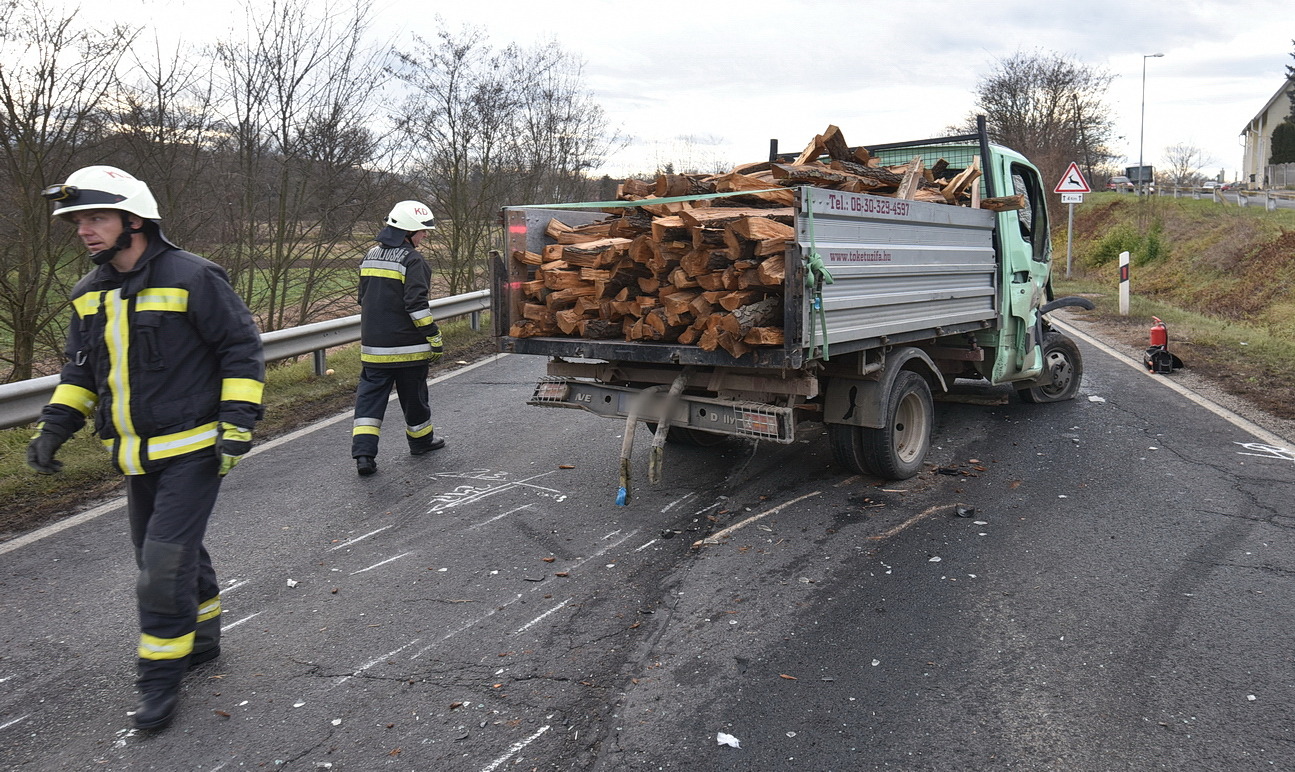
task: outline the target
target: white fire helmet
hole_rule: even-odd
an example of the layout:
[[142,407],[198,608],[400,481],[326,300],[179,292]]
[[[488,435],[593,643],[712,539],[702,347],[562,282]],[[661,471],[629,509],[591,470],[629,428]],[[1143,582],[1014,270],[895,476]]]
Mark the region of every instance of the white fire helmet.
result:
[[52,216],[64,216],[77,211],[100,209],[111,209],[124,211],[148,220],[159,221],[160,217],[156,200],[146,184],[123,170],[109,166],[97,165],[83,168],[70,175],[65,183],[51,186],[42,191],[42,196],[53,203]]
[[418,201],[408,200],[396,203],[388,216],[385,224],[411,233],[435,228],[434,216],[429,206]]

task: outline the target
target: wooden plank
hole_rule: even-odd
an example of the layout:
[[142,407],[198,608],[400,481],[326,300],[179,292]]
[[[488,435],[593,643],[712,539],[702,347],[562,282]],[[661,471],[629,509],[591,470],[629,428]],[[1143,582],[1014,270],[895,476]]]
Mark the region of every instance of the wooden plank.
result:
[[919,183],[922,178],[922,156],[918,155],[913,158],[908,165],[903,177],[902,181],[896,192],[896,197],[903,199],[913,199],[916,192],[917,192]]

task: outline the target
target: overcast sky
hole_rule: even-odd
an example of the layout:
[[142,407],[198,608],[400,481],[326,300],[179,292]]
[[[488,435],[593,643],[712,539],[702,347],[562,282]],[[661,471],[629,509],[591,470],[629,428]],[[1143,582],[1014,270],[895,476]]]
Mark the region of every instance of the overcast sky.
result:
[[[797,151],[829,124],[838,125],[852,146],[930,137],[970,114],[976,82],[1000,59],[1019,51],[1063,54],[1116,76],[1107,95],[1120,137],[1115,147],[1132,165],[1138,158],[1144,60],[1146,65],[1144,162],[1162,166],[1166,147],[1183,142],[1201,148],[1209,161],[1207,171],[1233,180],[1242,161],[1241,130],[1281,87],[1295,46],[1295,0],[1082,0],[993,0],[986,2],[934,0],[710,0],[680,3],[647,3],[616,0],[372,0],[374,39],[402,40],[406,30],[433,36],[441,19],[454,31],[465,23],[485,28],[493,45],[542,43],[552,39],[584,62],[586,82],[612,125],[634,140],[602,169],[613,175],[651,170],[679,153],[692,152],[695,161],[727,166],[766,158],[771,137],[786,151]],[[241,5],[207,0],[118,0],[104,5],[119,19],[145,23],[195,41],[235,25]]]

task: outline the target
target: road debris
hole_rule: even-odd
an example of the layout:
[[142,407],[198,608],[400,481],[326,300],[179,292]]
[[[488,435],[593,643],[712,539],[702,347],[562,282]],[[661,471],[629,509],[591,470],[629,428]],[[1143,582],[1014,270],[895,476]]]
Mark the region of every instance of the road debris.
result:
[[735,748],[740,748],[740,741],[735,736],[722,732],[717,732],[717,744],[722,745],[726,745]]

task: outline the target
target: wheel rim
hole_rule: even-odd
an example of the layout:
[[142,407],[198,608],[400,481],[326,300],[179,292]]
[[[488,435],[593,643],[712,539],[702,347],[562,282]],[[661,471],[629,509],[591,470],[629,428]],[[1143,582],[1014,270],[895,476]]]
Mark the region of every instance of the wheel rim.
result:
[[927,435],[926,428],[926,412],[918,395],[911,393],[907,393],[896,408],[893,430],[893,444],[895,455],[903,464],[911,463],[920,456],[924,456],[923,447]]
[[1042,391],[1050,395],[1063,394],[1069,390],[1073,377],[1073,365],[1063,352],[1052,351],[1047,354],[1046,359],[1047,367],[1051,372],[1052,382],[1049,386],[1043,387]]

